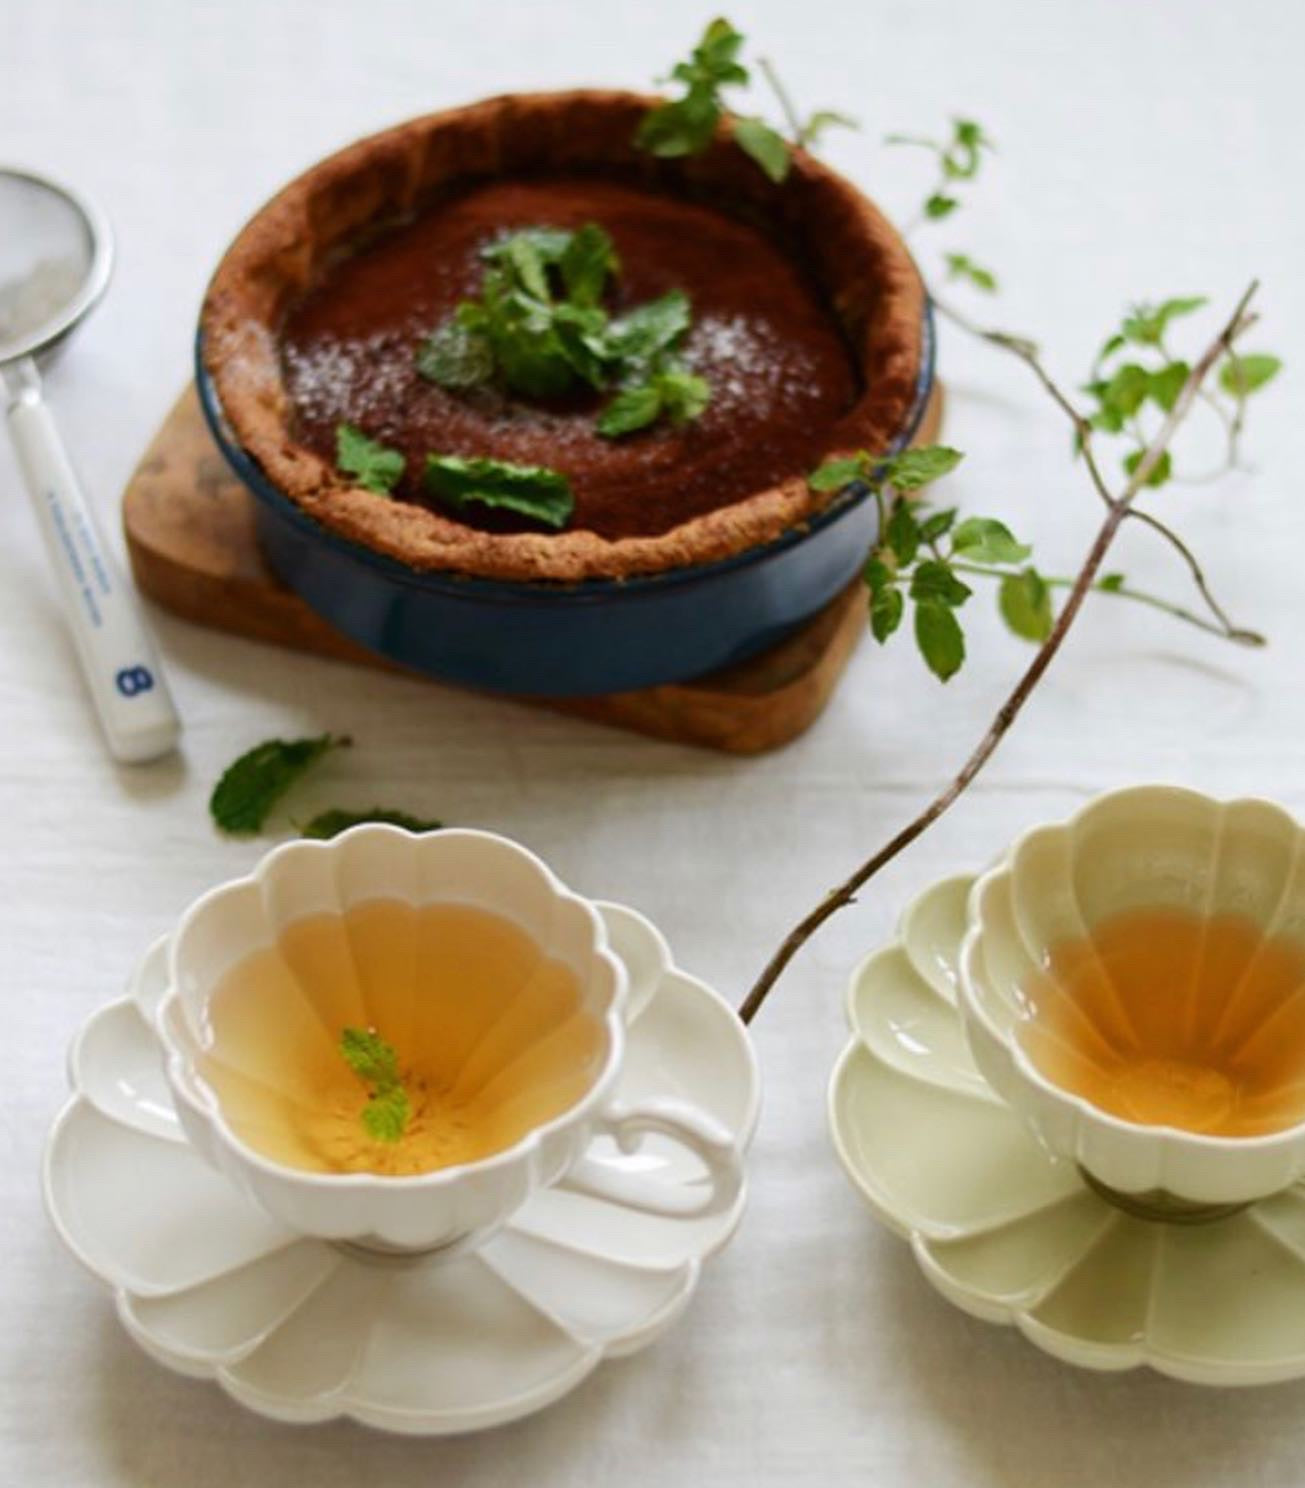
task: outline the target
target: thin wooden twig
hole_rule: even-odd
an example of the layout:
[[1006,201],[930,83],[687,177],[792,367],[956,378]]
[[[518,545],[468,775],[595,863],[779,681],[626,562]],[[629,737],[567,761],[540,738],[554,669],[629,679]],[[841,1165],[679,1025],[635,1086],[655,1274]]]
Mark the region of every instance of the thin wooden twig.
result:
[[[1221,330],[1190,371],[1176,400],[1118,497],[1106,490],[1106,514],[1049,635],[1012,689],[962,768],[919,814],[823,899],[787,934],[750,989],[738,1011],[744,1024],[750,1023],[793,957],[833,914],[853,901],[857,893],[952,806],[989,762],[1063,644],[1097,576],[1113,540],[1186,417],[1212,368],[1231,348],[1248,323],[1247,309],[1259,285],[1252,281]],[[1048,384],[1035,352],[1025,358]]]

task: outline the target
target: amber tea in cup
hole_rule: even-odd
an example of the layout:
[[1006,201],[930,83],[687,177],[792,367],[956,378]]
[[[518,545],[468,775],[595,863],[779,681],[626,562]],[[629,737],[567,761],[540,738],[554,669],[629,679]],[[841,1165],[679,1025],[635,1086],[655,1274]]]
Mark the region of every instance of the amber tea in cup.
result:
[[[211,997],[201,1076],[216,1097],[232,1129],[249,1147],[278,1163],[314,1172],[410,1175],[480,1160],[510,1147],[526,1134],[570,1108],[591,1088],[607,1050],[599,1020],[584,1008],[578,976],[569,966],[546,956],[525,931],[506,917],[471,904],[376,900],[355,904],[342,913],[316,913],[286,925],[273,945],[251,953],[229,970]],[[345,1057],[342,1044],[346,1029],[372,1033],[393,1051],[405,1106],[400,1132],[378,1137],[363,1117],[377,1090]]]
[[1253,1137],[1289,1128],[1305,1120],[1305,943],[1286,936],[1269,936],[1252,920],[1225,913],[1207,917],[1176,908],[1140,908],[1106,917],[1087,936],[1055,942],[1021,988],[1024,1012],[1015,1036],[1034,1066],[1055,1085],[1130,1123],[1165,1126],[1218,1137]]

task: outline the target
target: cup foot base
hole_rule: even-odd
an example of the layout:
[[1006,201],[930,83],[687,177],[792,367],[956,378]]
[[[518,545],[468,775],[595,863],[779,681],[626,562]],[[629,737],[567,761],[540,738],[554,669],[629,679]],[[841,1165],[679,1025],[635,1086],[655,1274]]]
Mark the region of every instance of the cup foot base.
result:
[[1226,1203],[1199,1203],[1183,1199],[1160,1189],[1139,1193],[1127,1193],[1111,1188],[1080,1165],[1079,1171],[1085,1183],[1098,1195],[1112,1205],[1131,1216],[1148,1222],[1184,1225],[1196,1225],[1221,1221],[1249,1207],[1249,1201]]

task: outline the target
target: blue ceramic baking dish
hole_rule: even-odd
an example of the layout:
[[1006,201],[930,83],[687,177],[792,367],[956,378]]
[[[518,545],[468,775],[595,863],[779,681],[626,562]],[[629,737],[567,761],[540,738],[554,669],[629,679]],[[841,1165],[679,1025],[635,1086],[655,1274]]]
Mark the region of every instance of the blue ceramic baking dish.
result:
[[[490,691],[557,697],[606,694],[687,680],[749,657],[777,642],[832,599],[856,575],[875,537],[876,509],[864,490],[851,490],[811,520],[774,541],[723,561],[644,577],[553,585],[502,582],[416,570],[321,527],[272,484],[229,429],[203,360],[202,340],[197,342],[196,381],[205,418],[222,453],[254,497],[259,541],[271,569],[333,627],[387,659],[452,682]],[[924,412],[934,384],[934,337],[931,313],[926,307],[920,370],[911,407],[889,450],[909,445]]]

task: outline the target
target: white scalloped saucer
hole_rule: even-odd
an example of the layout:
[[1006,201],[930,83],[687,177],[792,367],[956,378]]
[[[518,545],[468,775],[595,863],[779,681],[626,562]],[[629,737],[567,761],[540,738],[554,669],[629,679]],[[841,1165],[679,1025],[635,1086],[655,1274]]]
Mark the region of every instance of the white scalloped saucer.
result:
[[1014,1325],[1037,1346],[1066,1362],[1103,1371],[1147,1365],[1174,1378],[1209,1385],[1261,1385],[1305,1376],[1305,1184],[1297,1186],[1218,1222],[1184,1225],[1154,1223],[1128,1216],[1087,1187],[1074,1164],[1051,1156],[985,1083],[971,1060],[956,1004],[957,968],[972,875],[944,880],[905,910],[895,943],[869,956],[853,975],[847,1005],[853,1036],[834,1069],[829,1091],[829,1116],[834,1145],[849,1177],[881,1220],[908,1240],[925,1275],[950,1302],[983,1319]]
[[[389,1431],[434,1436],[491,1427],[537,1411],[572,1390],[606,1357],[630,1354],[651,1342],[685,1309],[703,1264],[737,1229],[744,1201],[712,1220],[652,1216],[555,1187],[536,1195],[480,1251],[457,1259],[382,1260],[288,1233],[242,1197],[186,1145],[171,1104],[148,1017],[165,987],[166,941],[147,952],[124,998],[100,1010],[84,1025],[69,1054],[73,1096],[54,1124],[44,1159],[45,1198],[54,1226],[75,1256],[112,1290],[125,1329],[160,1363],[183,1374],[214,1378],[240,1403],[281,1422],[310,1423],[346,1416]],[[753,1049],[734,1013],[718,995],[671,964],[663,940],[644,918],[618,905],[599,905],[613,946],[631,971],[630,1030],[618,1097],[629,1102],[669,1093],[696,1103],[725,1124],[743,1148],[752,1137],[759,1106],[759,1078]],[[678,1184],[698,1183],[701,1170],[683,1148],[654,1137],[629,1157],[604,1138],[589,1155]]]

